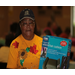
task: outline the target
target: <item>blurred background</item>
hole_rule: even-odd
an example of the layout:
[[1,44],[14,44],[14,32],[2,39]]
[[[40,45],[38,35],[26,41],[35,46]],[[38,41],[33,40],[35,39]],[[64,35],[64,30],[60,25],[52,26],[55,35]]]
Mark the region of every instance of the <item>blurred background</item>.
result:
[[[73,6],[0,6],[0,45],[1,47],[7,45],[5,44],[6,36],[7,35],[11,33],[13,33],[15,35],[17,25],[18,25],[20,12],[24,9],[27,8],[31,9],[34,13],[35,17],[35,19],[37,26],[38,35],[42,37],[44,36],[42,35],[49,35],[61,37],[70,39],[72,40],[72,44],[71,57],[72,60],[75,60],[75,52],[74,54],[75,50],[74,52],[75,46],[75,18],[74,20],[75,16],[75,7]],[[16,27],[14,27],[15,25]]]
[[71,27],[71,6],[0,6],[0,37],[4,37],[8,32],[9,34],[10,29],[10,25],[14,22],[19,22],[19,15],[21,11],[22,10],[26,8],[32,9],[34,13],[35,17],[38,30],[42,30],[41,31],[46,27],[48,22],[54,21],[58,24],[57,25],[61,27],[62,31],[65,31],[66,27]]

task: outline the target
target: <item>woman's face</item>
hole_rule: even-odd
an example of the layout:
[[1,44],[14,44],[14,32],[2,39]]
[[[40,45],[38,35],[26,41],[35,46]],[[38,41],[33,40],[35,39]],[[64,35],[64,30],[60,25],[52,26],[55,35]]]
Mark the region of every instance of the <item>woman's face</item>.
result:
[[28,37],[32,37],[34,34],[34,30],[35,24],[33,20],[29,18],[26,18],[22,20],[20,24],[21,32],[22,30],[22,34],[25,38],[25,36]]

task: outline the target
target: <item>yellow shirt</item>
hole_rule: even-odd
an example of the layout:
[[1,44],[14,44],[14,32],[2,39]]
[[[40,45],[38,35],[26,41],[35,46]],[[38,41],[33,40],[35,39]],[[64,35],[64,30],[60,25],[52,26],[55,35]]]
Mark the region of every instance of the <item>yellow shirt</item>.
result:
[[13,40],[10,46],[9,58],[8,59],[7,68],[15,68],[13,69],[17,68],[21,68],[32,69],[38,69],[39,67],[39,63],[41,51],[42,43],[42,38],[36,35],[35,34],[33,39],[29,41],[25,39],[24,38],[22,35],[21,33],[21,35],[17,37],[17,38]]

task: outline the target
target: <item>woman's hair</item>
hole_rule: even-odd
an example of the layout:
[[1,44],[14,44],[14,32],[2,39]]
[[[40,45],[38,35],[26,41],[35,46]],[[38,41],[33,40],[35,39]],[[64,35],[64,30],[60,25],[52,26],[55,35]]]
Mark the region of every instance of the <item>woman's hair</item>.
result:
[[[20,20],[18,27],[17,25],[17,30],[15,36],[15,38],[19,36],[21,34],[22,34],[20,27],[20,25],[21,21]],[[37,30],[36,21],[35,23],[34,34],[39,35],[37,34]]]

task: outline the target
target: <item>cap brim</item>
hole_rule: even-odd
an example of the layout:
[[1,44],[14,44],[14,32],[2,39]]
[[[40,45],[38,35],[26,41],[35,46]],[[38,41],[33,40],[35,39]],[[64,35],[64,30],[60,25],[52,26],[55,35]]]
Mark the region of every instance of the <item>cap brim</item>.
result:
[[29,18],[33,20],[35,20],[33,18],[29,17],[24,17],[18,21],[22,21],[24,18]]

